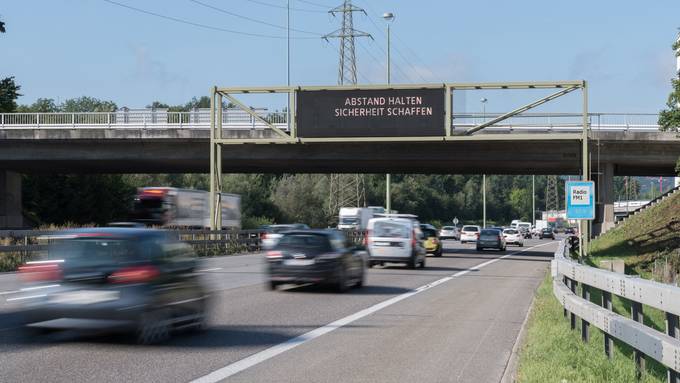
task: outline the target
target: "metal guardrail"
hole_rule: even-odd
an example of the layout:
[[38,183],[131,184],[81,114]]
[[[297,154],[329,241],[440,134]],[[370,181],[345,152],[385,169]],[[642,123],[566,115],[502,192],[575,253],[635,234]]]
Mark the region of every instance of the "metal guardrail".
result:
[[[562,241],[551,264],[551,270],[553,278],[553,292],[564,308],[564,315],[569,316],[572,330],[576,328],[577,318],[581,318],[581,334],[584,341],[589,341],[589,326],[593,325],[604,332],[604,351],[609,358],[613,356],[614,339],[624,342],[634,349],[634,356],[638,378],[645,369],[645,358],[651,358],[663,364],[668,370],[668,382],[680,382],[680,320],[680,288],[627,275],[612,272],[580,264],[568,258],[566,241]],[[643,324],[643,305],[664,311],[666,316],[666,330],[665,334]],[[631,318],[627,318],[612,311],[612,294],[627,299],[631,302]],[[590,301],[591,289],[599,289],[602,294],[601,306]],[[581,283],[581,297],[576,294],[578,283]]]
[[[85,128],[165,128],[210,129],[210,109],[197,109],[187,112],[171,112],[164,109],[131,109],[112,112],[75,113],[0,113],[0,129]],[[486,129],[490,131],[529,130],[533,131],[544,130],[555,132],[573,132],[581,130],[582,115],[577,113],[525,113],[509,118]],[[590,113],[590,123],[592,130],[637,131],[655,131],[659,129],[658,114],[644,113],[631,114],[611,113]],[[267,125],[240,109],[228,108],[223,110],[222,116],[224,129],[266,129]],[[470,128],[497,117],[498,113],[466,113],[452,115],[453,130]],[[253,109],[258,116],[284,130],[288,129],[286,112],[272,111],[265,109]]]

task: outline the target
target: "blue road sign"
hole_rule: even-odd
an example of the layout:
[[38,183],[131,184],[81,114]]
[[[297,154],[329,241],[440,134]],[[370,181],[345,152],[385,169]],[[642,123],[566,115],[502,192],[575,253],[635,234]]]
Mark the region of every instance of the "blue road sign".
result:
[[591,220],[595,219],[595,186],[593,181],[567,181],[565,187],[566,210],[567,219],[574,219]]

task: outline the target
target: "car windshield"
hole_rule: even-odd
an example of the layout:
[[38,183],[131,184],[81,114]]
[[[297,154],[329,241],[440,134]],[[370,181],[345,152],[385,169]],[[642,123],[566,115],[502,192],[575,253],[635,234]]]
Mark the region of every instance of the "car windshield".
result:
[[353,216],[349,217],[341,217],[339,223],[342,224],[348,225],[352,224],[356,224],[358,222],[358,218]]
[[441,229],[444,230],[449,231],[454,230],[454,227],[450,226],[445,226]]
[[374,224],[373,232],[373,236],[377,237],[398,238],[409,238],[409,228],[405,225],[401,223],[392,222],[386,221],[379,221]]
[[51,246],[49,253],[50,259],[63,259],[68,265],[89,266],[116,264],[132,261],[137,258],[141,259],[136,242],[124,239],[100,238],[91,237],[87,238],[79,238],[60,241]]
[[485,237],[496,237],[499,235],[499,231],[494,229],[486,229],[481,231],[480,236]]
[[273,233],[279,233],[287,231],[294,229],[294,226],[292,225],[277,225],[275,226],[270,226],[269,229]]
[[277,248],[286,249],[302,249],[325,250],[329,248],[329,242],[326,235],[318,234],[289,234],[283,236],[281,240],[277,243]]
[[462,230],[468,232],[477,232],[479,231],[477,227],[475,226],[464,226]]
[[506,234],[512,234],[510,235],[517,234],[518,234],[517,230],[513,229],[507,229],[502,232]]
[[432,229],[426,228],[422,228],[424,229],[421,229],[425,238],[436,237],[437,235],[437,231]]

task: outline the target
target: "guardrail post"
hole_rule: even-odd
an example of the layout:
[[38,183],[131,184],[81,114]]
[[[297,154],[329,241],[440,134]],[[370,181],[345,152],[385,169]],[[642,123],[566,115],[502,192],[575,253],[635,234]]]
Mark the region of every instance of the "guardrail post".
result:
[[[604,332],[604,348],[606,356],[610,359],[613,357],[613,350],[614,346],[613,339],[610,335]],[[609,292],[603,290],[601,293],[602,307],[612,312],[612,294]]]
[[[582,339],[584,342],[588,342],[590,337],[589,334],[589,322],[582,318],[581,319],[581,331]],[[590,287],[587,285],[582,283],[582,298],[589,302],[590,300]]]
[[[676,339],[680,338],[680,326],[679,319],[678,315],[666,312],[666,334]],[[667,381],[670,383],[680,383],[680,373],[668,367],[667,372]]]
[[[636,368],[636,378],[639,379],[641,378],[642,374],[645,370],[645,358],[643,353],[636,349],[634,349],[634,357]],[[638,302],[631,301],[631,315],[633,320],[640,323],[643,323],[643,311],[642,304]]]
[[[572,330],[575,330],[576,326],[576,316],[574,313],[570,313],[570,326]],[[574,280],[570,280],[570,289],[575,295],[578,283]]]
[[[563,277],[563,283],[567,286],[569,287],[570,285],[570,281],[568,277],[564,276]],[[568,312],[566,308],[563,308],[563,315],[566,319],[568,315]]]

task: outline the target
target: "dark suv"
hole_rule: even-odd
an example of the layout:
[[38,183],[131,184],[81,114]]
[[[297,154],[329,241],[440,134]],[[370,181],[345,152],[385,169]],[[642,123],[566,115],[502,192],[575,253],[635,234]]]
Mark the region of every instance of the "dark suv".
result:
[[555,239],[555,235],[553,229],[551,228],[544,228],[543,230],[542,228],[540,235],[540,239],[544,239],[549,238],[553,240]]
[[134,228],[99,228],[71,231],[61,235],[49,249],[49,260],[27,263],[19,268],[20,274],[25,283],[53,286],[44,289],[45,293],[26,300],[27,327],[37,329],[122,330],[135,332],[138,342],[145,344],[159,342],[167,339],[173,329],[188,327],[202,328],[205,323],[208,293],[195,271],[197,263],[192,249],[188,244],[172,239],[165,231]]
[[351,286],[361,287],[364,283],[367,261],[367,252],[361,248],[350,243],[342,232],[338,230],[296,230],[285,233],[276,244],[266,255],[270,289],[275,290],[280,284],[291,283],[308,283],[329,284],[334,286],[338,292],[344,292]]

